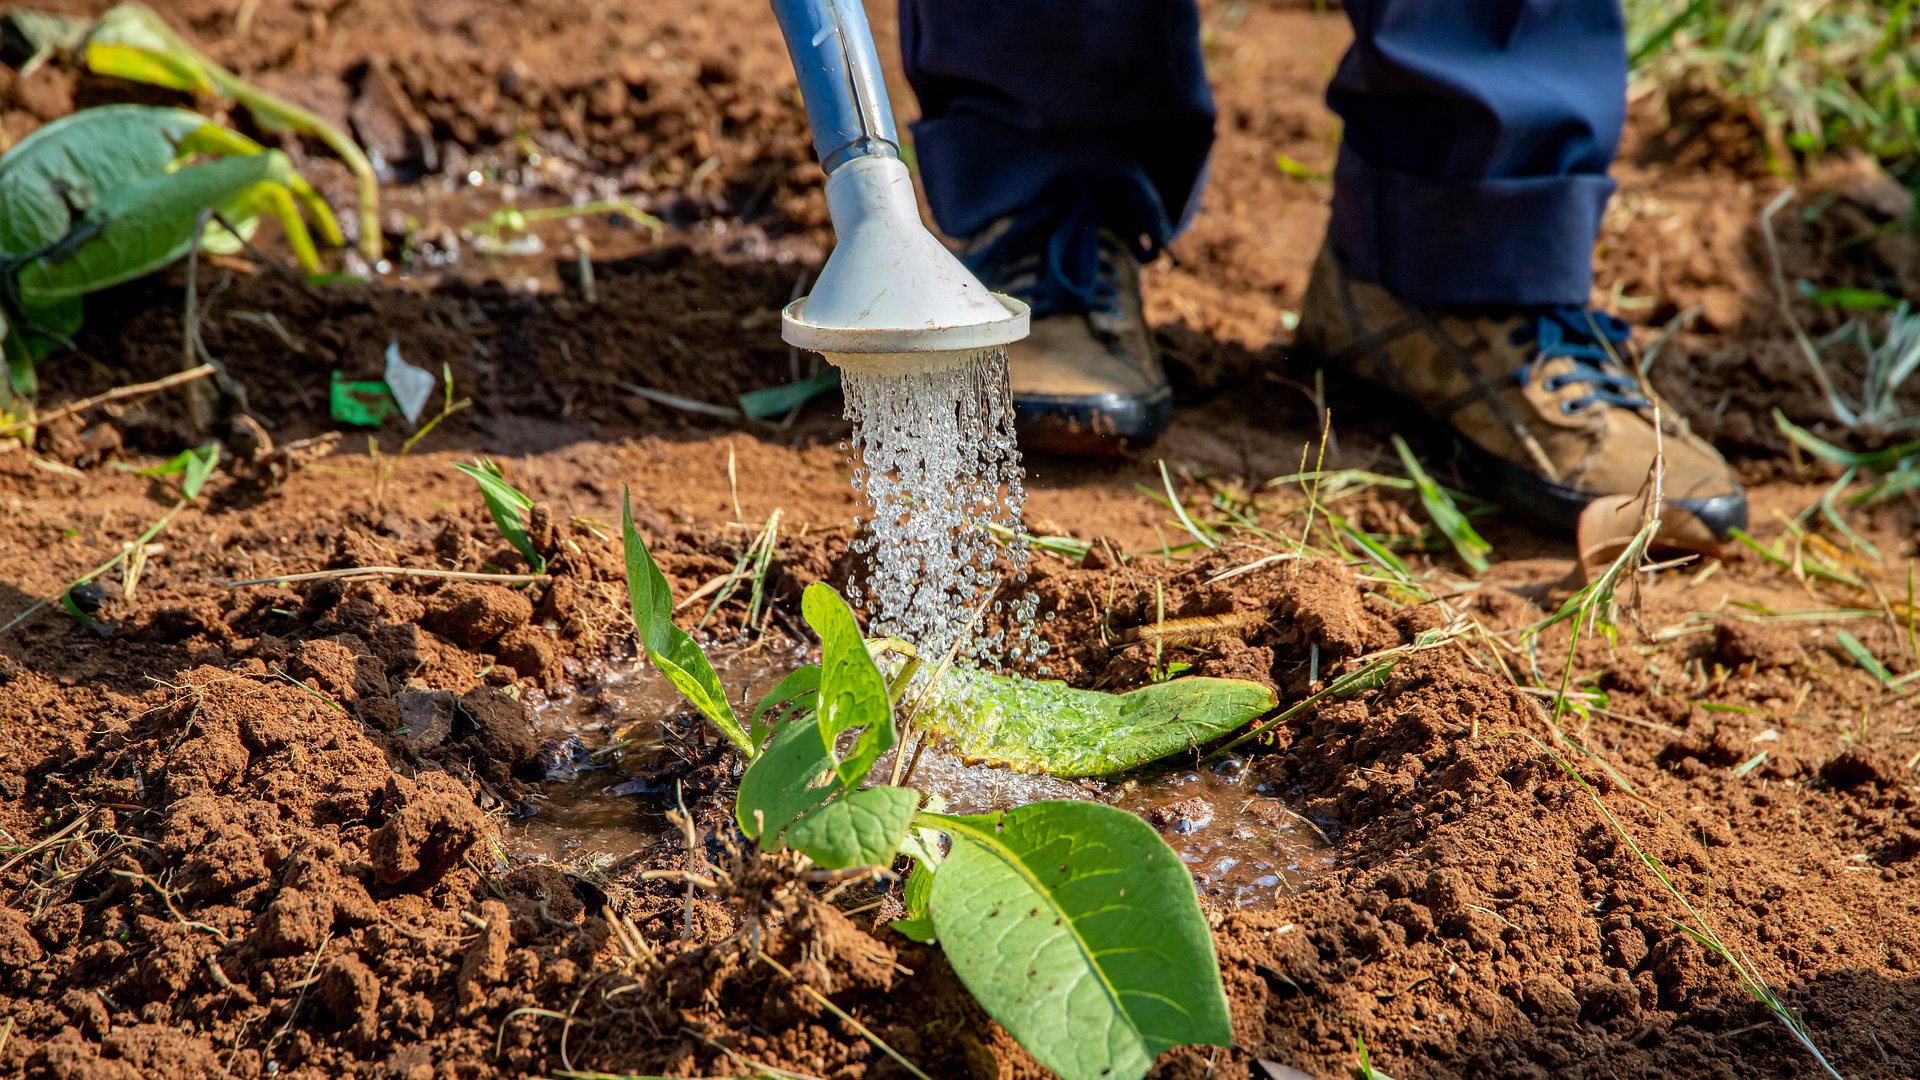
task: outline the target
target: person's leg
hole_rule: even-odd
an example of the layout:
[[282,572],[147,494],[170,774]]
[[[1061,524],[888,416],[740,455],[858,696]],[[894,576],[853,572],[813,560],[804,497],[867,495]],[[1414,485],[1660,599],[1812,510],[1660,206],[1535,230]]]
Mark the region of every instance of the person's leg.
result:
[[900,0],[900,34],[906,74],[918,97],[923,117],[913,125],[915,151],[935,221],[951,236],[967,237],[1032,204],[1058,182],[1075,175],[1134,172],[1146,178],[1168,222],[1182,219],[1196,195],[1213,136],[1214,108],[1199,44],[1199,18],[1193,0]]
[[1586,305],[1591,284],[1591,250],[1613,182],[1606,175],[1623,127],[1627,70],[1625,31],[1619,0],[1490,0],[1474,3],[1433,3],[1428,0],[1348,0],[1345,6],[1357,37],[1331,83],[1327,100],[1346,125],[1336,170],[1331,239],[1356,276],[1383,286],[1405,301],[1426,305]]
[[[1590,309],[1592,249],[1613,183],[1606,174],[1623,128],[1627,63],[1620,0],[1495,0],[1452,4],[1423,0],[1346,0],[1356,37],[1328,92],[1329,103],[1346,121],[1328,236],[1304,298],[1298,341],[1303,350],[1407,399],[1449,426],[1471,461],[1470,472],[1511,508],[1571,528],[1590,504],[1605,496],[1635,496],[1660,458],[1665,500],[1720,537],[1746,522],[1747,499],[1722,458],[1651,397],[1621,358],[1631,348],[1626,324]],[[1668,511],[1662,520],[1673,526],[1686,515]]]
[[1171,392],[1142,312],[1138,264],[1155,255],[1196,202],[1213,134],[1214,111],[1200,48],[1195,0],[901,0],[901,36],[907,75],[918,96],[924,117],[913,126],[915,150],[934,218],[947,233],[964,240],[967,264],[992,288],[1015,295],[1032,307],[1032,333],[1009,349],[1011,394],[1022,447],[1072,453],[1101,453],[1153,440],[1171,421]]

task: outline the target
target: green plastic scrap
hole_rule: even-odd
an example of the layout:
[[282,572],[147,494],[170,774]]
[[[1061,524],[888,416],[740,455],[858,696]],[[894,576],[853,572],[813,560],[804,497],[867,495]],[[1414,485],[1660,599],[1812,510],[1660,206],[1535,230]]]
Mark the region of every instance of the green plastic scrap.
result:
[[330,415],[335,421],[364,427],[377,428],[400,410],[388,384],[384,380],[348,381],[336,370],[332,375],[330,391]]

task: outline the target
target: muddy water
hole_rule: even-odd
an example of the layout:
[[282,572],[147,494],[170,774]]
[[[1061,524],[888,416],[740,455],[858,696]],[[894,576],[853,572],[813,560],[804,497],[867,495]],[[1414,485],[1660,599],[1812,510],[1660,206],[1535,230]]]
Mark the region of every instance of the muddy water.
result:
[[[1251,781],[1242,761],[1233,758],[1206,770],[1177,770],[1115,784],[1065,780],[967,764],[931,746],[913,768],[912,785],[943,800],[949,812],[978,813],[1049,799],[1096,799],[1133,812],[1154,824],[1190,870],[1202,895],[1226,907],[1261,908],[1333,867],[1335,854],[1322,826],[1297,813],[1278,795]],[[624,665],[610,669],[578,693],[541,708],[538,723],[548,778],[530,816],[509,826],[504,840],[511,854],[588,866],[645,851],[668,840],[667,812],[676,804],[674,777],[682,772],[697,723],[675,689],[653,669]],[[722,683],[734,690],[736,702],[755,701],[805,658],[796,652],[750,650],[712,655]],[[876,765],[877,779],[891,774],[892,754]]]

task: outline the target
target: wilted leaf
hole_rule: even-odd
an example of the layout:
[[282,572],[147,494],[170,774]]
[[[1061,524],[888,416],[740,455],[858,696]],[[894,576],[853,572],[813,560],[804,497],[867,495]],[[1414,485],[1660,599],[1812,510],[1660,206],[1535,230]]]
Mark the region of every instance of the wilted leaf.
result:
[[1278,704],[1272,688],[1249,681],[1201,677],[1176,679],[1120,695],[1072,688],[1062,682],[973,674],[944,685],[914,717],[919,728],[951,737],[955,750],[965,758],[1058,776],[1103,775],[1122,771],[1189,749],[1235,730]]

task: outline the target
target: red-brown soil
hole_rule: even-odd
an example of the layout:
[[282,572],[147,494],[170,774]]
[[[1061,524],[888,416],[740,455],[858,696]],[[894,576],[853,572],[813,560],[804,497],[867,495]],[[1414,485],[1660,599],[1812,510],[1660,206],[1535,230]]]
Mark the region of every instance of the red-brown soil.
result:
[[[814,579],[845,583],[854,502],[831,398],[785,429],[729,423],[643,401],[613,379],[716,403],[791,378],[776,313],[831,243],[801,112],[771,18],[752,0],[594,8],[556,1],[398,0],[380,5],[183,0],[162,9],[223,63],[360,128],[412,182],[389,185],[389,243],[423,269],[450,246],[467,246],[451,266],[380,284],[311,287],[250,258],[201,272],[203,336],[278,444],[327,432],[328,379],[378,377],[389,340],[473,400],[401,460],[395,429],[372,459],[352,432],[333,452],[223,472],[154,539],[137,584],[111,571],[96,624],[47,605],[0,634],[0,1073],[30,1077],[551,1076],[567,1071],[738,1076],[759,1064],[821,1077],[897,1076],[901,1069],[819,1002],[824,996],[933,1076],[1030,1077],[1038,1068],[967,999],[936,954],[877,927],[870,889],[828,897],[783,863],[729,848],[719,831],[735,762],[683,715],[674,719],[696,839],[590,870],[504,859],[497,838],[541,775],[527,709],[631,651],[616,537],[622,489],[679,594],[729,571],[768,513],[782,511],[772,639],[798,633],[797,594]],[[1673,919],[1689,916],[1609,823],[1610,814],[1716,933],[1778,992],[1844,1076],[1920,1076],[1920,814],[1915,775],[1919,690],[1887,691],[1836,643],[1844,628],[1898,675],[1918,669],[1907,588],[1920,514],[1912,501],[1844,511],[1878,560],[1823,532],[1804,548],[1862,579],[1855,589],[1731,550],[1722,566],[1670,569],[1623,590],[1618,642],[1583,638],[1570,669],[1589,709],[1548,717],[1567,659],[1567,625],[1520,637],[1571,595],[1571,547],[1513,520],[1484,522],[1500,561],[1475,580],[1440,553],[1415,560],[1447,601],[1409,605],[1367,568],[1307,557],[1208,584],[1209,577],[1324,534],[1298,485],[1264,486],[1320,453],[1315,374],[1284,347],[1324,219],[1327,185],[1280,173],[1273,154],[1324,167],[1332,137],[1319,86],[1346,37],[1342,22],[1282,3],[1209,3],[1204,14],[1223,123],[1206,210],[1148,279],[1148,306],[1178,385],[1177,428],[1156,451],[1118,462],[1031,461],[1030,529],[1096,540],[1084,564],[1041,555],[1034,574],[1058,671],[1082,685],[1135,686],[1151,659],[1103,634],[1167,617],[1262,612],[1244,631],[1176,651],[1199,672],[1266,679],[1294,702],[1366,654],[1403,645],[1457,613],[1487,630],[1408,659],[1377,689],[1302,712],[1250,757],[1245,781],[1332,825],[1339,868],[1265,911],[1210,911],[1239,1047],[1169,1052],[1162,1076],[1265,1076],[1259,1058],[1325,1078],[1348,1075],[1364,1037],[1373,1065],[1397,1077],[1765,1077],[1816,1074],[1812,1060]],[[1796,551],[1787,525],[1835,476],[1787,450],[1769,410],[1815,427],[1828,417],[1774,295],[1758,213],[1787,183],[1739,161],[1687,153],[1685,102],[1639,106],[1598,257],[1603,289],[1649,339],[1677,314],[1701,310],[1660,352],[1654,381],[1755,483],[1754,535]],[[56,423],[0,454],[0,621],[9,620],[114,554],[175,505],[173,482],[132,472],[200,441],[178,391]],[[1827,163],[1777,219],[1789,274],[1820,285],[1920,291],[1920,251],[1890,190],[1863,165]],[[179,368],[179,272],[93,298],[81,354],[43,365],[43,406]],[[524,588],[415,579],[230,587],[220,582],[367,565],[524,574],[454,463],[487,454],[544,507],[533,531],[549,577]],[[542,225],[543,255],[489,260],[456,237],[510,199],[551,205],[616,189],[669,222],[662,236],[602,221]],[[55,66],[23,79],[0,69],[0,142],[80,105],[126,94]],[[1289,539],[1232,531],[1221,551],[1163,560],[1186,536],[1135,484],[1156,486],[1163,457],[1195,514],[1215,496]],[[1398,471],[1383,435],[1405,424],[1329,373],[1330,464]],[[1407,497],[1378,487],[1334,504],[1364,529],[1413,539],[1423,517]],[[727,872],[712,894],[640,873],[689,867],[699,855]],[[351,199],[343,173],[311,156],[337,206]],[[245,455],[229,396],[214,431]],[[592,294],[578,273],[580,238],[592,240]],[[1451,478],[1444,441],[1419,446]],[[1795,301],[1816,333],[1836,318]],[[1763,612],[1857,612],[1769,622]],[[737,600],[717,636],[740,637]]]

